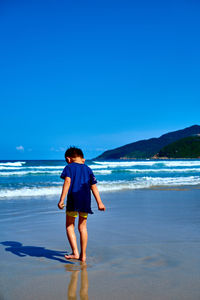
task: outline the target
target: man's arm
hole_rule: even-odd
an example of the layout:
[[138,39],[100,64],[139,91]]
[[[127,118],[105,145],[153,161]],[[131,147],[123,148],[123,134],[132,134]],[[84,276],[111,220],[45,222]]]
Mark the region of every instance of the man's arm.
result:
[[106,209],[104,205],[101,200],[99,192],[96,184],[92,184],[94,185],[91,185],[91,189],[94,196],[96,200],[98,207],[99,210],[105,211]]
[[64,201],[69,189],[71,183],[71,179],[70,177],[66,177],[63,185],[62,192],[60,198],[60,202],[59,200],[58,207],[61,209],[65,208],[64,207]]

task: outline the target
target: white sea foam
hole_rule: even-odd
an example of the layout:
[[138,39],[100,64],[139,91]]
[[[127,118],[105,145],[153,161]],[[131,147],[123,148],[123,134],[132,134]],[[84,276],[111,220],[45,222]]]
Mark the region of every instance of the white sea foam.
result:
[[107,175],[112,173],[112,170],[95,170],[92,172],[96,175]]
[[26,164],[26,162],[20,161],[16,162],[2,162],[1,161],[0,166],[14,166],[17,167],[15,166],[20,167],[25,164]]
[[161,168],[159,169],[123,169],[123,171],[131,172],[136,173],[156,173],[160,172],[175,173],[182,173],[187,172],[185,173],[196,172],[200,172],[200,168],[178,168],[180,169],[176,168]]
[[104,192],[104,191],[108,192],[111,191],[115,191],[127,189],[136,189],[145,188],[146,186],[140,183],[141,184],[137,184],[136,182],[125,181],[120,180],[116,181],[107,181],[99,182],[98,184],[98,188],[100,192]]
[[116,181],[105,181],[99,182],[98,186],[100,191],[111,191],[127,189],[133,189],[150,188],[156,186],[178,186],[195,185],[199,185],[200,183],[200,176],[179,177],[178,178],[170,177],[165,178],[159,177],[150,177],[146,176],[146,177],[137,178],[133,181],[124,181],[120,180]]
[[21,166],[15,167],[17,166],[0,166],[0,170],[28,170],[26,169],[35,170],[51,170],[55,169],[58,170],[56,169],[63,170],[64,168],[64,166],[26,166],[28,167]]
[[106,168],[110,167],[113,168],[120,167],[124,167],[137,166],[135,165],[142,166],[151,166],[158,162],[156,161],[157,162],[153,161],[130,161],[112,162],[104,161],[102,162],[94,161],[95,165],[94,164],[93,169],[96,165],[96,168],[99,164],[102,167]]
[[94,165],[87,165],[92,169],[105,169],[109,167],[110,166],[104,165],[98,165],[92,164]]
[[60,170],[64,169],[65,166],[33,166],[29,167],[26,168],[30,169],[45,169],[43,170],[48,169],[62,169]]
[[[123,180],[109,181],[102,181],[98,183],[98,187],[101,192],[105,191],[109,192],[110,191],[124,190],[131,189],[139,189],[163,186],[185,186],[200,185],[200,176],[176,177],[165,177],[167,178],[159,177],[154,177],[147,176],[138,178],[128,181]],[[59,183],[55,183],[59,186],[42,187],[38,187],[30,188],[26,187],[19,189],[4,189],[0,190],[0,199],[12,197],[29,197],[40,196],[57,195],[61,193],[62,185]]]
[[61,193],[62,187],[60,186],[61,187],[56,187],[30,188],[25,187],[20,189],[11,189],[1,190],[0,193],[0,198],[21,197],[29,197],[40,196],[57,195]]
[[108,167],[112,168],[121,167],[142,166],[155,166],[160,167],[158,166],[175,167],[187,167],[200,166],[200,159],[196,160],[189,160],[191,161],[183,160],[179,161],[179,160],[174,161],[168,160],[151,160],[145,161],[147,160],[139,161],[122,161],[112,162],[104,161],[102,162],[94,161],[95,164],[93,168],[99,165],[105,167],[103,168],[108,168]]
[[22,167],[20,168],[21,167],[16,167],[4,166],[0,166],[0,170],[16,170],[27,169]]
[[200,158],[199,160],[183,161],[166,161],[164,162],[165,166],[170,167],[187,167],[200,166]]
[[200,176],[196,176],[178,177],[165,177],[167,178],[161,177],[155,177],[145,176],[147,177],[137,178],[136,181],[139,182],[143,182],[147,184],[149,186],[173,186],[194,185],[199,185],[200,183]]
[[[111,172],[128,172],[137,174],[138,172],[139,174],[146,173],[180,173],[190,173],[199,172],[200,174],[200,168],[162,168],[158,169],[130,169],[108,170],[102,169],[104,170],[98,169],[93,171],[95,175],[108,175],[113,173]],[[46,169],[42,170],[30,170],[30,169],[26,171],[24,169],[22,172],[21,168],[19,171],[0,171],[0,177],[17,176],[36,175],[48,174],[51,175],[60,175],[62,171],[56,170],[50,170]]]
[[56,174],[58,175],[62,172],[58,171],[51,171],[45,170],[47,171],[19,171],[9,172],[11,171],[7,172],[0,172],[0,176],[4,177],[4,176],[8,177],[6,176],[19,176],[32,175],[36,175],[47,174],[52,175]]

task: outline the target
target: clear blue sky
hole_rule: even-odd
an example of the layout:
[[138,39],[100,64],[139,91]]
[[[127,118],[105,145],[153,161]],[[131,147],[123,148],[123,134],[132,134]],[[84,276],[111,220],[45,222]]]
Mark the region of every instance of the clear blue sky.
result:
[[32,0],[0,0],[0,38],[1,42],[0,53],[0,96],[1,106],[0,129],[0,159],[46,159],[63,158],[65,148],[71,145],[82,147],[87,158],[92,158],[103,151],[144,138],[157,137],[166,132],[180,129],[199,123],[200,99],[200,2],[196,0],[139,1],[111,0],[102,1]]

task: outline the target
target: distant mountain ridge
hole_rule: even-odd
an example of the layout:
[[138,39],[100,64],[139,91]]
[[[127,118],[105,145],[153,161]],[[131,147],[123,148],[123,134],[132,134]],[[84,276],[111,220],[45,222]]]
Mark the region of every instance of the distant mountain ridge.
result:
[[180,139],[191,136],[196,134],[200,134],[200,126],[198,125],[194,125],[183,129],[167,133],[163,135],[158,138],[153,138],[145,140],[142,140],[128,144],[111,150],[106,151],[94,159],[99,160],[122,159],[134,159],[151,158],[157,154],[162,148]]

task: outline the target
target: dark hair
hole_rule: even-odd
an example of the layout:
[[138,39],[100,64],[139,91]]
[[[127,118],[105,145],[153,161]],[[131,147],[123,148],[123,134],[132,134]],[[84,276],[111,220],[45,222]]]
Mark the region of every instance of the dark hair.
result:
[[79,157],[84,158],[84,156],[82,150],[78,148],[74,147],[71,147],[67,149],[65,153],[65,159],[68,157],[74,158]]

